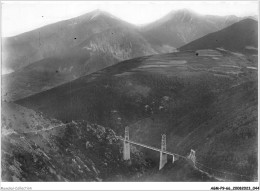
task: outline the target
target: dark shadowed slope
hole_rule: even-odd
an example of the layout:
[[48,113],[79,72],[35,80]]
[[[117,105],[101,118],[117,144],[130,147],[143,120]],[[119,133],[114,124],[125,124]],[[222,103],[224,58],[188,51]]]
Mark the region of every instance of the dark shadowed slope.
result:
[[[130,125],[130,138],[139,142],[160,148],[160,135],[166,132],[169,151],[176,152],[185,156],[191,149],[195,149],[198,161],[210,167],[221,171],[234,172],[245,176],[230,175],[225,178],[225,174],[219,173],[214,176],[227,180],[247,180],[254,181],[257,174],[257,64],[255,60],[245,55],[237,55],[225,52],[210,50],[200,50],[199,55],[194,52],[182,52],[169,54],[149,56],[125,61],[97,72],[52,89],[18,101],[17,103],[36,110],[65,122],[86,119],[94,123],[109,127],[122,135],[126,125]],[[154,158],[159,157],[146,151],[146,158]]]
[[164,17],[157,21],[143,27],[141,31],[144,36],[155,48],[157,47],[159,52],[160,50],[167,51],[172,51],[177,48],[183,45],[208,34],[217,31],[226,27],[240,20],[240,18],[233,16],[220,16],[204,15],[200,15],[184,8],[183,10],[173,11],[168,14]]
[[183,46],[178,49],[181,50],[189,50],[208,49],[223,48],[227,50],[232,51],[246,53],[252,53],[256,54],[257,53],[258,41],[258,26],[257,21],[256,21],[252,19],[245,19],[243,20],[238,22],[226,28],[216,32],[207,35],[190,43]]

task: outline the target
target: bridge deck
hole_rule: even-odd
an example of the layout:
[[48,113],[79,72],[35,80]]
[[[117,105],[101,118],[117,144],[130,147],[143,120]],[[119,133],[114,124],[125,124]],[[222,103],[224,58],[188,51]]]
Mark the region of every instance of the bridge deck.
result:
[[162,150],[155,147],[149,146],[144,144],[138,143],[134,141],[126,140],[123,138],[119,137],[117,138],[123,141],[128,142],[135,145],[150,149],[156,151],[164,153],[168,155],[182,157],[180,158],[185,158],[185,159],[187,158],[181,155],[178,155],[178,154],[167,151],[162,151]]

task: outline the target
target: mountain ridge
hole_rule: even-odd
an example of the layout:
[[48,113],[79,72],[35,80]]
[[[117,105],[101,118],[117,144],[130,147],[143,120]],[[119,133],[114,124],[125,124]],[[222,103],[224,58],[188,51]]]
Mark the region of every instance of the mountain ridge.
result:
[[[65,22],[63,34],[56,34],[55,31],[49,31],[49,28],[46,33],[49,33],[61,36],[60,39],[66,39],[65,41],[59,40],[53,41],[49,39],[48,42],[43,44],[43,45],[47,52],[44,58],[30,64],[26,61],[26,65],[19,65],[15,72],[3,76],[3,94],[6,100],[15,100],[56,86],[65,83],[81,76],[94,72],[123,60],[150,54],[155,54],[156,52],[138,32],[135,27],[120,20],[108,17],[106,13],[95,11],[73,20],[73,19]],[[42,46],[33,49],[37,40],[36,38],[32,43],[33,45],[29,51],[34,54],[34,51],[40,50]],[[72,26],[75,34],[72,34],[70,30],[65,30],[68,26],[68,22],[74,25],[81,25],[76,27]],[[52,48],[57,49],[56,53],[53,53]],[[20,48],[24,49],[25,45],[21,45]],[[54,38],[51,34],[49,38]],[[70,44],[68,47],[64,44]],[[23,54],[20,50],[19,53]]]
[[[190,10],[185,9],[183,10],[179,10],[171,11],[166,15],[151,23],[146,25],[145,27],[139,27],[135,25],[125,21],[109,13],[102,10],[95,10],[73,18],[49,24],[33,30],[17,35],[10,37],[3,38],[3,47],[4,52],[3,56],[4,62],[4,68],[12,70],[16,70],[16,68],[20,68],[36,61],[40,59],[45,58],[54,54],[63,51],[48,45],[46,41],[44,36],[47,36],[49,38],[47,34],[51,31],[60,29],[60,31],[69,30],[75,31],[73,27],[83,22],[87,22],[95,20],[98,17],[104,17],[107,19],[111,19],[119,22],[125,27],[131,27],[137,29],[143,33],[148,30],[154,25],[159,22],[159,23],[166,18],[171,19],[176,16],[180,17],[184,15],[196,15],[203,18],[203,15],[200,15]],[[63,45],[71,47],[76,45],[82,37],[78,36],[76,32],[71,32],[76,34],[68,35],[69,39],[75,39],[69,41]],[[35,52],[35,49],[40,49],[35,45],[43,46],[47,46],[51,51],[44,50],[43,47],[41,51],[44,53],[39,53]],[[27,53],[22,49],[17,47],[13,51],[11,46],[19,46],[19,44],[27,49],[31,51],[31,53]],[[18,51],[19,49],[19,55],[17,55],[17,58],[10,58],[7,52],[14,53]],[[23,45],[26,41],[34,39],[34,45]],[[19,62],[19,66],[15,66],[15,62]],[[54,37],[59,39],[62,34]],[[59,42],[53,41],[57,44],[55,45],[59,46]],[[40,42],[41,37],[45,42]],[[178,43],[173,47],[178,48]],[[30,50],[31,47],[34,51]],[[73,38],[74,35],[76,39]],[[4,50],[9,49],[11,50]],[[8,65],[5,64],[8,63]]]
[[[184,50],[188,50],[207,49],[223,48],[230,51],[235,51],[244,53],[249,52],[257,54],[257,46],[258,40],[257,27],[258,23],[255,20],[248,18],[245,19],[231,25],[228,27],[216,32],[207,35],[194,41],[183,46],[178,49],[182,51]],[[250,49],[246,47],[254,47]]]
[[141,32],[150,43],[157,47],[160,52],[160,46],[167,45],[173,48],[178,48],[183,45],[203,36],[209,33],[217,31],[226,27],[236,22],[242,18],[234,16],[224,16],[204,15],[198,14],[189,10],[185,9],[183,10],[172,11],[168,13],[168,14],[154,22],[147,25],[141,28]]

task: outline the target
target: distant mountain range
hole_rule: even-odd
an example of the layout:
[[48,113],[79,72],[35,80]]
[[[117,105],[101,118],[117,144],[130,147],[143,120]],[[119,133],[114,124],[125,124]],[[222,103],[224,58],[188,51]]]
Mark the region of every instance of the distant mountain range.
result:
[[[165,52],[166,47],[177,48],[207,34],[221,29],[242,19],[235,16],[226,16],[222,17],[218,16],[200,15],[188,10],[184,9],[177,11],[173,11],[164,17],[152,23],[140,28],[121,20],[118,18],[104,11],[96,10],[81,16],[42,27],[38,29],[12,37],[4,38],[3,40],[4,46],[4,69],[10,71],[14,71],[28,65],[40,60],[66,53],[72,48],[77,46],[85,41],[94,38],[96,34],[109,32],[109,29],[125,29],[124,32],[127,31],[134,33],[134,35],[139,36],[136,41],[147,41],[153,45],[160,52]],[[134,55],[129,54],[128,56],[132,58]],[[148,53],[152,50],[148,47]],[[138,30],[141,34],[137,34]]]
[[222,29],[234,23],[239,21],[241,18],[232,15],[230,16],[222,16],[204,15],[200,15],[184,8],[183,10],[173,11],[168,14],[164,17],[155,22],[145,26],[141,30],[143,35],[153,46],[158,47],[159,51],[161,46],[168,46],[172,48],[177,48],[186,44],[205,35]]
[[187,10],[173,11],[161,19],[155,22],[142,27],[138,27],[128,23],[108,13],[97,10],[81,16],[49,25],[17,36],[3,39],[3,63],[2,67],[3,71],[14,71],[2,77],[3,83],[3,99],[8,100],[17,100],[68,82],[124,60],[142,56],[175,51],[179,47],[208,33],[217,31],[242,19],[235,16],[202,16]]
[[[74,48],[78,48],[79,45],[86,47],[85,52],[86,53],[90,52],[88,46],[91,41],[92,51],[102,51],[106,48],[106,52],[111,49],[112,53],[120,48],[120,52],[117,53],[116,57],[120,59],[126,59],[131,57],[143,55],[149,53],[155,53],[149,46],[143,38],[143,37],[138,34],[136,26],[130,24],[115,17],[109,13],[97,10],[81,16],[49,25],[43,27],[14,37],[3,38],[4,56],[4,68],[15,71],[43,59],[47,58],[58,57],[69,54]],[[135,43],[139,43],[143,50],[137,49],[135,52],[131,52],[133,48],[137,48]],[[102,44],[96,44],[98,40],[102,41]],[[110,39],[114,36],[114,40]],[[134,42],[130,41],[134,38]],[[95,50],[92,49],[95,45]],[[115,41],[119,36],[120,38]]]
[[219,31],[212,33],[209,34],[192,42],[185,45],[179,48],[180,51],[190,50],[209,49],[223,48],[223,49],[236,52],[249,53],[253,53],[257,54],[258,50],[257,48],[258,46],[258,25],[257,21],[253,20],[254,19],[247,18]]

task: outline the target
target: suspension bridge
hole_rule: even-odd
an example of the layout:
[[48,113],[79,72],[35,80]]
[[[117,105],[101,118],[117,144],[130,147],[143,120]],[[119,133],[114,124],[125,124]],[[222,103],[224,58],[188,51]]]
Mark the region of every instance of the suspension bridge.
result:
[[172,158],[172,163],[180,158],[188,159],[191,160],[195,167],[196,160],[195,151],[191,149],[190,155],[187,157],[180,155],[176,153],[170,152],[166,150],[166,135],[164,134],[162,135],[161,144],[161,149],[151,146],[133,141],[129,140],[129,128],[128,125],[125,129],[125,138],[117,137],[119,140],[123,141],[123,159],[126,160],[130,160],[130,144],[136,145],[145,148],[156,151],[160,153],[159,170],[160,170],[164,167],[167,162],[167,155],[170,155]]
[[235,178],[233,177],[248,178],[256,180],[257,180],[257,177],[253,177],[236,173],[228,172],[221,171],[213,168],[208,167],[196,161],[195,150],[191,149],[190,153],[188,156],[184,156],[179,154],[167,151],[166,146],[166,135],[164,134],[162,135],[161,144],[161,148],[158,148],[144,144],[133,141],[129,139],[129,126],[125,127],[125,134],[124,138],[117,136],[119,140],[123,141],[123,159],[127,161],[127,160],[131,160],[130,145],[134,145],[149,149],[160,153],[159,167],[159,171],[160,170],[164,167],[167,162],[167,155],[170,155],[172,158],[172,164],[180,158],[182,158],[191,161],[195,169],[196,169],[210,177],[214,178],[220,181],[232,181],[226,177]]

